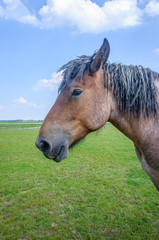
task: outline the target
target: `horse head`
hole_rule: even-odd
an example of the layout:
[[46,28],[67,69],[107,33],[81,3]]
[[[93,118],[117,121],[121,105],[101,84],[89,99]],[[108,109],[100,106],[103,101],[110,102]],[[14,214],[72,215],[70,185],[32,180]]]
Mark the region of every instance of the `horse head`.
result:
[[108,93],[104,87],[104,72],[103,68],[109,56],[110,48],[107,39],[104,39],[104,42],[98,51],[90,57],[83,56],[77,59],[71,61],[60,69],[63,73],[63,80],[59,89],[59,94],[54,104],[44,120],[38,135],[36,142],[36,146],[43,152],[46,157],[59,162],[68,156],[68,148],[78,141],[86,136],[87,134],[100,128],[106,123],[109,117],[111,108],[111,104],[104,104],[110,100]]

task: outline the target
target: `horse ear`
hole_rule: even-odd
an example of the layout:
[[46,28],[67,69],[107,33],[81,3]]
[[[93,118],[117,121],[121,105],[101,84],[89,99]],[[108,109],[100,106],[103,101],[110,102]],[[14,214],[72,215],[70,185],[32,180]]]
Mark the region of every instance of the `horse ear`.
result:
[[105,64],[109,56],[110,50],[110,46],[108,41],[105,37],[102,45],[98,51],[95,57],[90,65],[90,68],[89,66],[90,73],[94,73],[99,70],[99,68]]

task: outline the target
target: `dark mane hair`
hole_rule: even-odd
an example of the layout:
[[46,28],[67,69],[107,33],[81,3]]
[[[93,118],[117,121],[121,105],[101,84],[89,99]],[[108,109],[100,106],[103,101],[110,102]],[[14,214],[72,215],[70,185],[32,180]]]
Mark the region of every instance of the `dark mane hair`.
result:
[[154,82],[155,79],[159,80],[159,74],[153,71],[148,68],[145,68],[141,66],[131,66],[133,65],[128,66],[119,64],[112,64],[106,63],[104,68],[106,87],[108,90],[108,74],[110,74],[110,87],[117,102],[119,107],[119,111],[122,115],[126,113],[129,116],[131,112],[136,117],[140,118],[142,112],[146,118],[147,117],[152,114],[152,115],[156,116],[158,107],[157,99],[157,95],[156,88]]
[[[148,68],[145,68],[141,66],[131,66],[133,65],[128,66],[120,64],[112,64],[107,62],[103,67],[104,71],[104,85],[106,89],[110,88],[118,104],[120,114],[125,114],[129,117],[132,113],[135,117],[139,118],[142,112],[146,118],[150,115],[156,116],[158,107],[157,99],[157,95],[156,88],[154,82],[155,79],[159,80],[159,74],[153,71]],[[63,77],[63,79],[58,90],[59,93],[77,77],[83,78],[84,72],[88,71],[90,65],[92,61],[96,55],[96,53],[92,56],[86,56],[84,55],[76,59],[69,62],[59,69],[59,73],[61,70]]]
[[58,92],[60,93],[63,88],[70,83],[77,77],[78,77],[82,78],[85,71],[87,71],[89,66],[94,58],[95,55],[91,56],[81,55],[83,56],[78,57],[78,58],[68,62],[68,63],[62,66],[58,71],[58,72],[62,72],[63,79],[59,87]]

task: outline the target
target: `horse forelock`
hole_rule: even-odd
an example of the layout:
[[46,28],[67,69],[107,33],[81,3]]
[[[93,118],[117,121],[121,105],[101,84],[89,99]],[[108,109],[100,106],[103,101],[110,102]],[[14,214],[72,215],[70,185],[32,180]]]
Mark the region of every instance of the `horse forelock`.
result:
[[[131,66],[133,65],[128,66],[120,64],[111,63],[107,62],[103,67],[104,71],[104,87],[111,90],[117,102],[119,109],[120,114],[129,116],[132,112],[134,116],[139,118],[142,112],[146,118],[150,115],[156,116],[158,108],[156,88],[154,82],[155,79],[159,80],[159,74],[153,71],[148,68],[145,68],[141,66]],[[60,68],[58,72],[62,72],[63,79],[59,87],[58,91],[59,93],[67,86],[78,77],[83,78],[84,73],[88,70],[90,65],[92,61],[96,55],[96,51],[93,56],[86,56],[84,55],[73,60],[69,62]],[[110,77],[109,79],[108,74]]]
[[60,93],[64,87],[70,84],[70,83],[78,77],[81,78],[83,78],[83,73],[87,71],[89,66],[92,61],[92,56],[86,56],[85,55],[78,57],[78,58],[68,62],[68,63],[62,66],[58,71],[58,72],[62,72],[63,79],[58,89],[59,94]]
[[97,53],[97,51],[95,51],[95,53],[91,56],[81,55],[83,56],[78,57],[78,58],[68,62],[68,63],[62,66],[58,71],[58,72],[62,72],[62,75],[63,79],[58,89],[58,93],[60,93],[64,87],[70,84],[70,83],[78,77],[82,79],[83,78],[83,74],[87,71],[88,71],[90,65],[95,57]]

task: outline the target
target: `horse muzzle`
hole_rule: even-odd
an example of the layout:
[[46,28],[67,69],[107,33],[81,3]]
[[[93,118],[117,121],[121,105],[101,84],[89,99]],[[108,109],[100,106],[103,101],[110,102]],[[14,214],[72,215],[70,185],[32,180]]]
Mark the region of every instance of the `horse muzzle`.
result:
[[38,149],[43,152],[43,153],[46,157],[55,161],[56,162],[60,162],[62,159],[67,158],[68,154],[68,145],[67,141],[62,140],[58,141],[52,145],[52,143],[45,139],[41,138],[42,139],[37,138],[36,143],[35,143]]

